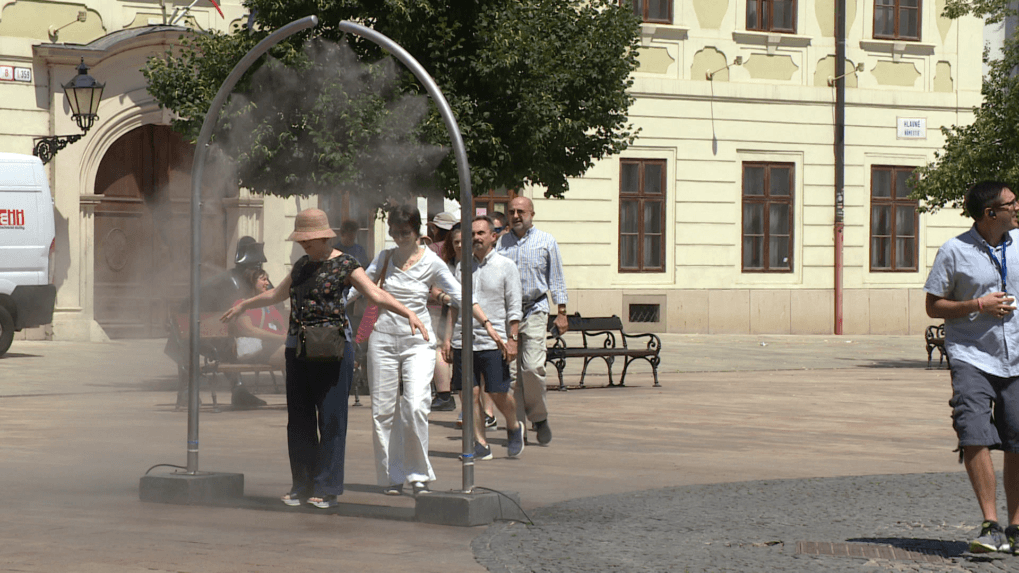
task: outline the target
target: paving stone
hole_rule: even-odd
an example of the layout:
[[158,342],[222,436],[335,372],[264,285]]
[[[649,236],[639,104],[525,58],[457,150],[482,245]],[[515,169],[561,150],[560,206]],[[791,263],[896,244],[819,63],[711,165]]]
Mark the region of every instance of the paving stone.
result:
[[493,572],[541,571],[582,572],[646,571],[720,572],[909,571],[927,572],[1019,570],[1019,558],[1001,554],[975,555],[967,552],[968,541],[977,534],[981,521],[966,475],[959,473],[890,475],[797,480],[776,480],[668,488],[577,499],[542,507],[532,513],[533,524],[496,523],[472,543],[477,561]]

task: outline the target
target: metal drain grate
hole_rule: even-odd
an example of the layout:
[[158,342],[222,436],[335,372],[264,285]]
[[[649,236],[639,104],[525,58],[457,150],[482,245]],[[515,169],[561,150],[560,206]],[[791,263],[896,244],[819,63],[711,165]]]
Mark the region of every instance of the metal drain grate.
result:
[[916,550],[908,550],[886,545],[878,545],[866,543],[843,543],[801,541],[797,542],[796,554],[811,555],[822,555],[840,557],[869,558],[946,564],[952,562],[941,555],[932,551]]

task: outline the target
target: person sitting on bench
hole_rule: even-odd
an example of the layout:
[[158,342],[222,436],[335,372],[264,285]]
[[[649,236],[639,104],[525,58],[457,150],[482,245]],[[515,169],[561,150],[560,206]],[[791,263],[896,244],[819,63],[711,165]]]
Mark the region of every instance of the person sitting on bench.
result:
[[[284,363],[284,344],[286,337],[286,320],[276,305],[248,310],[231,324],[231,331],[236,334],[236,357],[238,362],[254,364],[269,364],[282,370]],[[259,268],[251,268],[244,271],[245,282],[251,287],[246,298],[256,296],[273,288],[266,271]]]

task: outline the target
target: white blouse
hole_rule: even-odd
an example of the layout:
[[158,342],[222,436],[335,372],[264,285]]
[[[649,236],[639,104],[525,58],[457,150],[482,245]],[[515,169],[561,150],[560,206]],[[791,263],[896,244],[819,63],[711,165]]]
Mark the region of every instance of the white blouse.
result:
[[[390,259],[383,288],[397,300],[417,315],[428,329],[431,343],[435,345],[436,339],[435,332],[427,307],[427,301],[431,286],[434,286],[450,296],[452,304],[459,308],[461,301],[461,290],[460,285],[444,261],[428,248],[423,248],[423,256],[405,271],[401,269]],[[375,325],[375,330],[388,334],[399,335],[410,335],[409,321],[404,317],[393,313],[385,309],[380,309],[379,317]],[[366,270],[368,277],[377,283],[387,255],[394,252],[395,248],[381,251]]]

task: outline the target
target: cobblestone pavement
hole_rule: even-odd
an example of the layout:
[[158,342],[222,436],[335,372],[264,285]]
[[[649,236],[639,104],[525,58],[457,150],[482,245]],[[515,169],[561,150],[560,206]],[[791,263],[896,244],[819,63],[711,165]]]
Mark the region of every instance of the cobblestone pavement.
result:
[[[605,571],[944,570],[1019,570],[1019,558],[975,558],[961,555],[980,515],[955,454],[947,404],[950,393],[947,371],[928,370],[921,336],[836,337],[810,336],[664,335],[660,387],[653,387],[649,365],[637,361],[628,371],[625,388],[607,388],[605,363],[592,363],[586,380],[591,389],[549,393],[555,438],[550,447],[528,446],[521,459],[506,459],[503,431],[492,432],[497,457],[474,468],[476,485],[517,492],[537,526],[501,523],[489,528],[443,527],[377,516],[412,514],[414,498],[385,496],[375,484],[369,401],[350,410],[343,510],[332,514],[285,510],[277,499],[291,481],[287,464],[285,398],[263,384],[257,392],[270,404],[260,410],[211,412],[207,389],[201,416],[202,469],[244,473],[246,502],[233,507],[173,506],[138,502],[138,479],[152,464],[185,462],[186,413],[174,411],[176,371],[159,340],[92,343],[17,341],[0,366],[0,571],[133,571],[400,571],[429,572]],[[456,412],[434,412],[431,417],[430,455],[437,474],[436,491],[459,489],[462,473]],[[875,539],[892,539],[904,554],[928,560],[868,560],[796,555],[799,542],[855,543]],[[567,366],[566,383],[578,383],[580,363]]]
[[[473,541],[472,547],[479,562],[495,573],[548,572],[748,572],[973,571],[1019,571],[1019,558],[1001,554],[968,554],[966,542],[978,533],[980,521],[961,521],[958,515],[976,518],[972,493],[964,473],[919,474],[762,481],[677,487],[570,500],[530,511],[533,526],[518,522],[497,523]],[[825,556],[797,554],[802,542],[844,543],[889,546],[903,550],[900,559]]]

